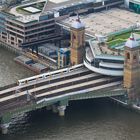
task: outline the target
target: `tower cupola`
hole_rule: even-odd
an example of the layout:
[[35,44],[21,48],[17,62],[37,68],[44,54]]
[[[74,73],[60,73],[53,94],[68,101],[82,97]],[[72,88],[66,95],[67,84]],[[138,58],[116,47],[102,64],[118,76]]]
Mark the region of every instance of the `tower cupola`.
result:
[[135,38],[133,33],[132,32],[131,36],[130,36],[125,44],[126,47],[133,48],[138,47],[139,44],[138,43]]
[[71,27],[75,28],[76,29],[84,28],[85,26],[84,25],[81,21],[78,15],[77,18],[72,24]]

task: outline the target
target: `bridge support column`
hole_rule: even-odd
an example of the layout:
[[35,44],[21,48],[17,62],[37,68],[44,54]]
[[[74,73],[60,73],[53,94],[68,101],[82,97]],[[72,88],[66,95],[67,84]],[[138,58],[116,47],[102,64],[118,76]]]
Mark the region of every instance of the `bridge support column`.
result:
[[2,134],[7,134],[8,132],[8,130],[9,124],[1,124],[1,128]]
[[52,105],[52,109],[53,113],[58,113],[58,110],[57,105]]
[[46,108],[48,111],[52,109],[52,107],[51,106],[47,106]]
[[65,116],[65,112],[66,106],[58,106],[59,116]]

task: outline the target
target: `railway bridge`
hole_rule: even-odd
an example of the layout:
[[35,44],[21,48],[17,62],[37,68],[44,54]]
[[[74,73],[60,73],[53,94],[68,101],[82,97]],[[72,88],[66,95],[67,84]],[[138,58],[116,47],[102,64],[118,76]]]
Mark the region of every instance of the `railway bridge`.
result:
[[7,89],[7,87],[0,89],[0,109],[1,125],[2,131],[3,133],[7,133],[8,127],[11,123],[11,119],[13,116],[18,117],[18,115],[34,110],[44,107],[51,108],[54,112],[58,112],[60,116],[64,116],[66,107],[68,106],[68,102],[72,100],[80,100],[94,98],[121,96],[125,95],[126,91],[123,87],[122,84],[122,77],[112,77],[103,75],[96,73],[93,72],[84,67],[83,64],[82,64],[54,71],[43,74],[38,75],[20,80],[18,80],[18,83],[10,86]]

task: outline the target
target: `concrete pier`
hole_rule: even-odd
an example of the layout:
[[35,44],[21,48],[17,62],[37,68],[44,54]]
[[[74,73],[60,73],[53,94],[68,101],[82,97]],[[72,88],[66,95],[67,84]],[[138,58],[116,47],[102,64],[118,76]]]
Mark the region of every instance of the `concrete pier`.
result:
[[59,115],[60,116],[65,116],[65,112],[66,106],[60,106],[58,107]]
[[3,134],[7,134],[8,132],[9,124],[2,124],[0,125],[2,133]]
[[52,105],[52,109],[53,113],[58,113],[58,109],[56,105]]
[[48,111],[52,109],[52,107],[50,106],[46,106],[46,108]]

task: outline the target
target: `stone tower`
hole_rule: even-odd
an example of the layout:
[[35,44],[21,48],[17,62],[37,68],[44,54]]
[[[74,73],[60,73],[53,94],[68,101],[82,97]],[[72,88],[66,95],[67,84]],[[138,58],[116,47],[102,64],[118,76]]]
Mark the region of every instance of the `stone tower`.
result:
[[125,45],[125,49],[124,53],[125,57],[124,66],[124,87],[125,87],[130,90],[128,91],[134,92],[134,94],[137,94],[139,92],[140,80],[140,54],[139,50],[140,46],[139,45],[135,39],[133,34],[132,33],[130,37],[127,41]]
[[84,50],[85,42],[85,27],[81,22],[79,18],[79,17],[75,20],[77,21],[74,21],[71,27],[71,47],[70,52],[71,50],[71,55],[70,60],[72,65],[74,65],[78,64],[83,63]]

